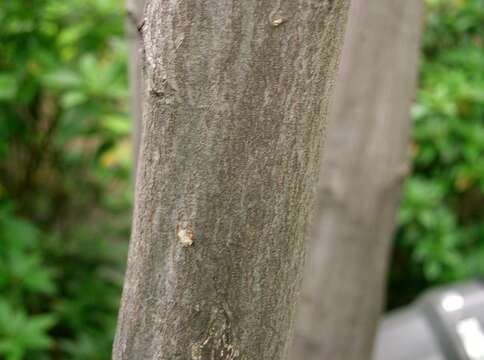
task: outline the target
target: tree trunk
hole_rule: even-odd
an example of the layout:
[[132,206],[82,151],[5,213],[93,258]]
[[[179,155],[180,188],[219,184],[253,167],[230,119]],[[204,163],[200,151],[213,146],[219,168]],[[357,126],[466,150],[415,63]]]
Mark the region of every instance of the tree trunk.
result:
[[286,359],[302,269],[305,231],[319,172],[320,149],[328,98],[334,79],[348,4],[348,0],[296,0],[283,2],[260,0],[235,1],[151,0],[147,3],[143,28],[144,74],[145,81],[143,129],[137,178],[133,230],[128,259],[128,265],[112,359],[222,360],[237,359]]
[[317,213],[315,217],[313,240],[309,244],[310,248],[298,312],[295,343],[290,356],[295,360],[361,360],[370,358],[374,333],[381,313],[387,261],[402,180],[407,172],[407,144],[410,121],[409,112],[415,89],[420,28],[421,0],[352,0],[348,26],[334,101],[330,110],[327,150],[324,155]]
[[127,12],[126,23],[126,29],[128,48],[128,70],[130,87],[131,101],[132,136],[133,154],[133,178],[136,179],[136,171],[138,159],[141,135],[142,105],[143,88],[141,64],[142,62],[141,50],[142,40],[140,31],[143,21],[143,11],[146,0],[126,0],[126,8]]

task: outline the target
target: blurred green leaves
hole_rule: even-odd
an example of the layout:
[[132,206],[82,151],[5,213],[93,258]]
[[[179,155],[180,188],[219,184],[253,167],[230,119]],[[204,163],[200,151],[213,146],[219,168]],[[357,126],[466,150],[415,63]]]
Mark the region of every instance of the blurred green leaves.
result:
[[26,358],[26,355],[36,350],[44,350],[50,348],[52,341],[47,331],[55,324],[55,318],[50,315],[38,315],[34,316],[26,314],[22,309],[15,309],[8,303],[0,299],[0,353],[5,360],[20,360]]
[[123,4],[116,0],[20,0],[2,2],[0,8],[0,358],[9,360],[22,359],[109,359],[120,291],[124,257],[130,224],[130,122],[126,111],[127,83]]
[[17,90],[17,84],[15,76],[14,76],[10,74],[6,73],[4,74],[0,74],[0,101],[10,100],[14,98],[16,96]]
[[6,297],[10,297],[15,303],[21,302],[23,297],[27,297],[33,294],[51,294],[55,293],[55,286],[52,270],[43,264],[41,253],[39,252],[40,232],[29,222],[19,219],[13,214],[12,207],[3,205],[0,210],[0,293],[5,294]]
[[45,265],[39,250],[40,232],[30,223],[15,217],[12,207],[4,204],[0,209],[0,357],[10,360],[23,359],[27,352],[46,349],[53,343],[47,332],[55,323],[53,314],[28,314],[24,305],[27,298],[33,307],[39,307],[40,296],[49,295],[55,295],[56,287],[52,270]]
[[484,137],[484,0],[427,0],[426,27],[423,39],[423,55],[421,61],[420,84],[416,102],[412,110],[413,121],[411,151],[413,171],[406,183],[399,216],[399,221],[390,286],[389,306],[395,306],[408,300],[423,288],[431,284],[453,281],[484,275]]
[[[0,145],[0,182],[6,193],[14,197],[32,200],[27,208],[24,201],[17,202],[18,210],[28,216],[44,222],[52,222],[56,215],[54,209],[59,197],[71,201],[65,206],[73,209],[101,196],[100,201],[112,202],[102,189],[119,177],[127,179],[130,169],[128,134],[130,124],[126,109],[127,87],[126,62],[126,47],[123,31],[123,5],[116,0],[73,0],[62,2],[51,0],[40,0],[35,2],[35,6],[28,0],[3,3],[0,9]],[[129,201],[130,190],[126,189],[117,198]],[[82,196],[76,197],[72,191],[74,184]],[[104,156],[111,157],[110,161],[102,161]]]

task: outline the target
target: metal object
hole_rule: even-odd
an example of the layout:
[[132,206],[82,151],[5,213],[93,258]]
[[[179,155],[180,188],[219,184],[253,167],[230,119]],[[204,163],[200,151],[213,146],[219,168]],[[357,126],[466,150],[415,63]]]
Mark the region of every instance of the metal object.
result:
[[480,281],[473,281],[464,283],[447,286],[428,291],[413,304],[400,310],[388,314],[382,321],[376,338],[374,360],[484,360],[484,283]]

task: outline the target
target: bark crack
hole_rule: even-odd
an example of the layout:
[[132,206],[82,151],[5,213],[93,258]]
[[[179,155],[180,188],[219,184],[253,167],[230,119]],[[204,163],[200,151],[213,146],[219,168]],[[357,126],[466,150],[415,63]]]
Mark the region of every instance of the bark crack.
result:
[[202,337],[202,339],[194,343],[191,348],[191,360],[234,360],[241,359],[239,350],[234,341],[233,332],[231,328],[231,322],[229,314],[225,309],[215,308],[212,312],[211,318],[206,335]]

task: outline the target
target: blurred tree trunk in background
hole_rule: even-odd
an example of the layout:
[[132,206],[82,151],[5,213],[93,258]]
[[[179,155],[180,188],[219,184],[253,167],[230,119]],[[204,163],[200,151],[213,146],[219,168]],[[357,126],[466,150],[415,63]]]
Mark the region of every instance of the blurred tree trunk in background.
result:
[[407,171],[407,146],[410,122],[410,107],[415,91],[422,4],[421,0],[352,0],[341,66],[333,103],[331,107],[326,151],[323,156],[322,177],[314,228],[314,239],[310,243],[297,320],[295,345],[292,351],[292,360],[361,360],[370,358],[374,333],[381,312],[388,256],[402,181]]
[[286,359],[302,271],[304,240],[320,166],[320,149],[328,98],[336,73],[348,4],[347,0],[318,1],[296,0],[275,5],[264,0],[234,1],[176,1],[150,0],[145,11],[145,22],[142,27],[144,63],[144,116],[137,178],[133,229],[124,289],[112,359],[146,360],[265,359]]
[[128,68],[130,88],[131,104],[132,134],[133,146],[132,144],[133,154],[133,178],[136,179],[136,170],[141,134],[142,108],[142,98],[143,94],[142,83],[142,68],[141,70],[142,58],[141,50],[142,40],[140,31],[143,21],[143,12],[146,0],[126,0],[126,8],[127,12],[126,23],[126,30],[128,46]]

